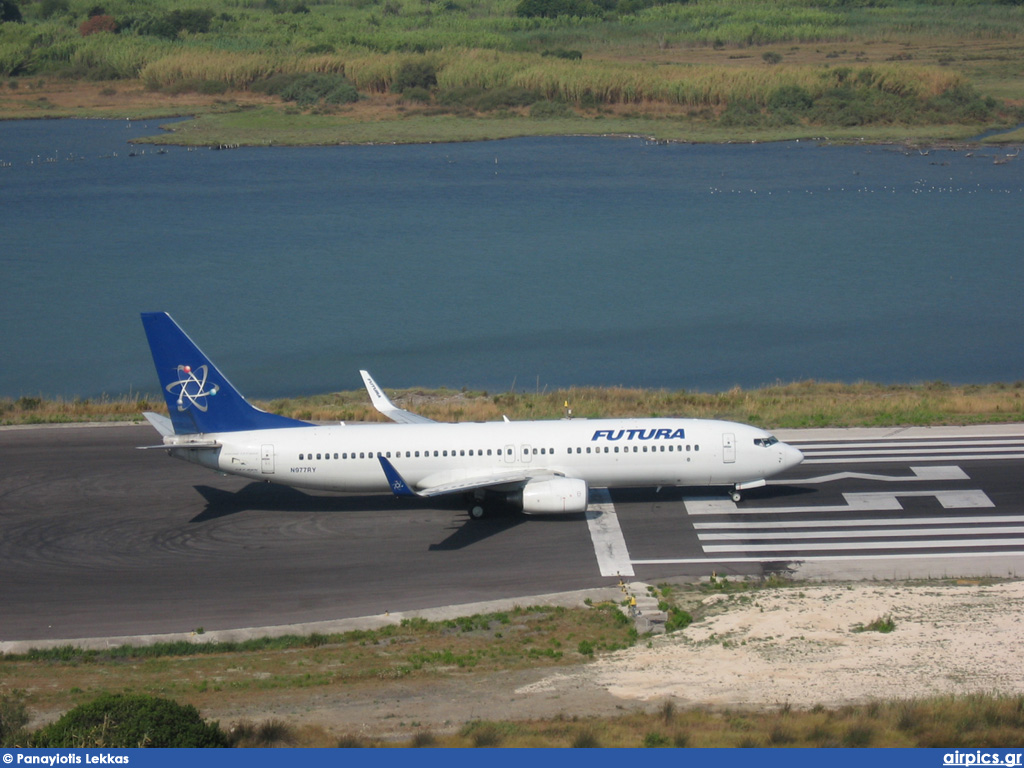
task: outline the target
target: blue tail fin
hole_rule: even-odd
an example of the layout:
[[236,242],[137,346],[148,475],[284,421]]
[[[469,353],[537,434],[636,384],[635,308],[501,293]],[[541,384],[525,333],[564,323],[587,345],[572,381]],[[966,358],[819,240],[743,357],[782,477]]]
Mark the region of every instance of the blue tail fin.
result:
[[263,411],[251,406],[166,312],[142,313],[142,319],[175,433],[186,434],[244,431],[288,427],[313,426],[307,423]]

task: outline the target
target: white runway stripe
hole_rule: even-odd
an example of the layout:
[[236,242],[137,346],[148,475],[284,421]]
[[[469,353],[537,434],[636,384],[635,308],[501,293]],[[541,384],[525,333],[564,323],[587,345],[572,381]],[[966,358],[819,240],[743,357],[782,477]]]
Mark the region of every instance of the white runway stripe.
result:
[[859,464],[870,463],[913,461],[963,461],[986,460],[1024,460],[1024,452],[1012,454],[974,454],[942,455],[928,456],[919,454],[912,456],[898,456],[891,453],[883,457],[840,457],[815,459],[813,453],[806,457],[802,465],[855,463]]
[[[884,475],[846,471],[809,478],[802,478],[798,481],[800,485],[813,484],[820,484],[850,479],[871,480],[881,482],[929,482],[963,480],[971,479],[959,466],[937,466],[915,467],[910,467],[911,475]],[[793,485],[795,481],[791,480],[769,480],[767,485]]]
[[590,502],[586,514],[590,534],[602,576],[634,576],[634,572],[610,494],[607,489],[591,489],[590,494]]
[[932,518],[889,518],[881,519],[776,521],[700,523],[692,523],[697,531],[720,529],[730,530],[788,528],[798,527],[809,528],[836,528],[840,527],[918,525],[952,525],[992,523],[1024,523],[1024,516],[975,516]]
[[[979,534],[1024,534],[1024,526],[999,526],[980,528],[925,528],[862,530],[814,531],[788,532],[702,533],[698,536],[701,541],[742,541],[847,538],[917,537],[936,536],[962,536],[961,543],[970,543],[969,537]],[[889,546],[896,548],[904,545],[899,542],[890,542]],[[847,548],[857,548],[864,545],[859,543]],[[789,545],[780,545],[781,549]]]
[[907,441],[896,440],[869,442],[833,442],[805,443],[798,441],[788,441],[793,445],[803,451],[829,450],[840,449],[848,450],[861,449],[872,449],[890,445],[898,447],[917,448],[945,447],[954,446],[1013,446],[1024,448],[1024,438],[1016,439],[978,440],[961,440]]
[[959,491],[909,491],[846,493],[842,495],[847,504],[841,505],[767,507],[750,507],[738,505],[730,500],[720,499],[695,499],[683,500],[689,516],[714,515],[770,515],[803,514],[809,515],[836,512],[865,511],[900,511],[904,509],[898,497],[929,497],[937,499],[945,509],[991,508],[995,506],[983,491],[975,490]]
[[894,542],[826,543],[802,544],[756,544],[733,546],[735,545],[712,545],[703,548],[706,553],[739,551],[748,552],[761,552],[772,551],[781,553],[788,552],[844,550],[916,549],[1024,546],[1024,539],[978,539],[950,541],[946,540]]
[[783,556],[765,557],[720,557],[661,559],[640,559],[632,561],[634,565],[679,565],[702,564],[737,563],[814,562],[905,559],[948,558],[1019,557],[1023,554],[1021,551],[1009,550],[1007,551],[949,552],[925,553],[896,553],[876,554],[870,553],[839,555],[811,555],[787,557]]

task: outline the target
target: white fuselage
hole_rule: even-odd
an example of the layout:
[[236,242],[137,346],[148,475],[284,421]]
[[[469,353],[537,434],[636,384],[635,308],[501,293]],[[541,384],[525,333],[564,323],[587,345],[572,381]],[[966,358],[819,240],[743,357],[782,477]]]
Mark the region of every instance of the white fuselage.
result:
[[[502,474],[552,475],[583,479],[589,487],[694,486],[752,486],[801,462],[800,452],[755,427],[726,421],[658,418],[469,423],[377,424],[316,426],[171,437],[172,454],[218,471],[301,488],[335,491],[386,492],[390,487],[377,455],[385,456],[411,487],[428,487]],[[217,441],[218,449],[187,449],[187,440]]]

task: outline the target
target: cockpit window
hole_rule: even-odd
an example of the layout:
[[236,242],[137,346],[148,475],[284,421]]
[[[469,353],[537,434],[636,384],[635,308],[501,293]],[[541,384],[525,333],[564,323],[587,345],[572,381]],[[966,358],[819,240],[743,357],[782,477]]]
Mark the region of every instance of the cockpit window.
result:
[[779,441],[776,437],[772,436],[768,436],[767,438],[755,438],[753,442],[756,446],[769,447],[778,443]]

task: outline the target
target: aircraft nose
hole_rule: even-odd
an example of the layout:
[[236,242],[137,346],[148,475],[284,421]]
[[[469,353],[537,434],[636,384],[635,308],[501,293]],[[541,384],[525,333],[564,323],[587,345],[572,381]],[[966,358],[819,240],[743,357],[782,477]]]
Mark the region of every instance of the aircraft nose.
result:
[[803,462],[804,456],[800,450],[791,445],[785,444],[783,455],[783,464],[786,469],[789,469],[797,466]]

